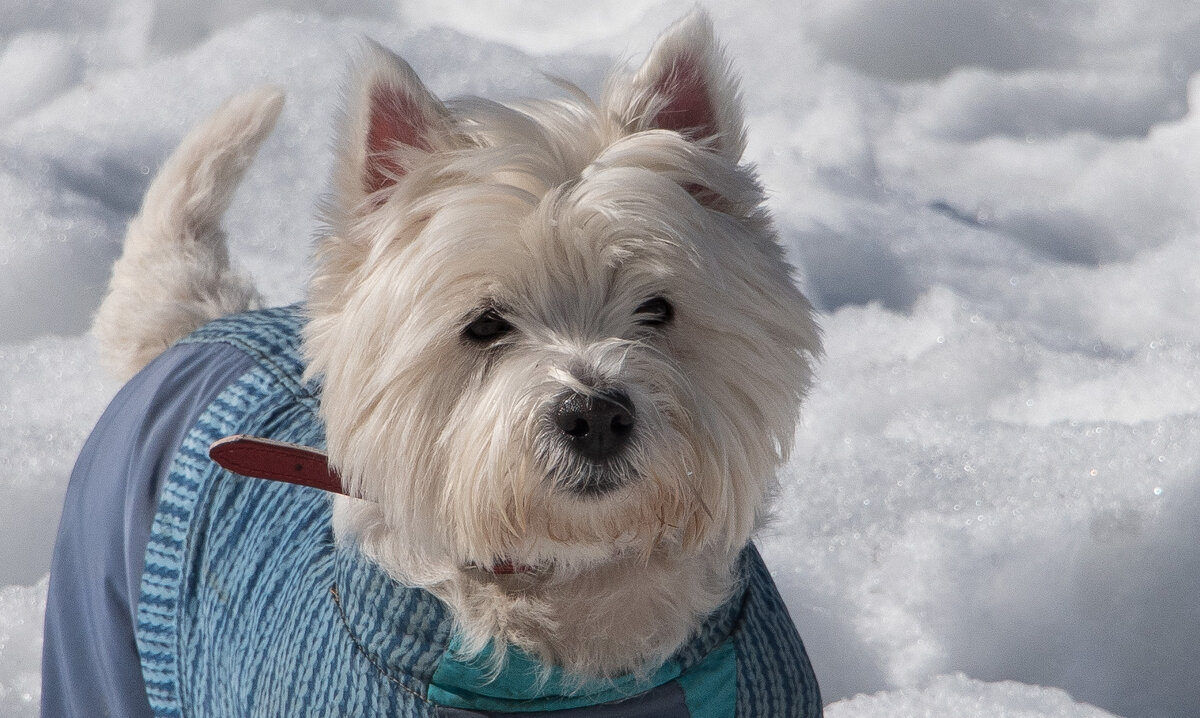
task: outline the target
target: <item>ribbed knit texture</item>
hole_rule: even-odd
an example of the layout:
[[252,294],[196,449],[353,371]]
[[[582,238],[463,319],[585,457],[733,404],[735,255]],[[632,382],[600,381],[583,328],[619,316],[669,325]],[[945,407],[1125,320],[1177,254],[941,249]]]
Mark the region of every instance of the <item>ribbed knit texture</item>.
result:
[[738,698],[737,716],[822,716],[822,706],[818,684],[798,633],[766,567],[753,545],[749,547],[749,559],[743,563],[744,576],[749,586],[742,608],[740,620],[732,635],[738,656],[737,690]]
[[[426,699],[426,689],[452,638],[451,620],[445,606],[429,593],[398,584],[351,547],[336,547],[330,527],[330,497],[319,490],[234,476],[218,467],[206,456],[210,442],[234,433],[248,433],[323,448],[323,427],[316,414],[319,387],[302,382],[303,364],[299,349],[302,308],[295,306],[245,314],[213,322],[183,341],[232,344],[256,359],[256,366],[222,392],[187,435],[165,479],[146,554],[136,635],[149,699],[156,714],[166,716],[412,716],[420,718],[446,715]],[[737,717],[775,718],[820,716],[819,692],[800,639],[756,550],[750,545],[741,557],[742,589],[698,629],[695,637],[672,658],[685,673],[711,655],[736,657]],[[712,652],[731,638],[735,651]]]

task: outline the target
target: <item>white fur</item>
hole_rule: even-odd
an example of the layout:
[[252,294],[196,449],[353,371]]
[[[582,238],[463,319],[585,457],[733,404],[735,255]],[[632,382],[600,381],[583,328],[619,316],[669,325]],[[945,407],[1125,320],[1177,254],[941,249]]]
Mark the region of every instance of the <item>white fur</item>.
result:
[[122,256],[114,266],[109,289],[92,325],[106,366],[122,379],[130,377],[173,342],[213,319],[260,305],[260,299],[250,282],[231,268],[221,220],[236,187],[262,141],[270,134],[284,102],[282,93],[272,88],[261,88],[231,99],[206,121],[188,135],[159,172],[146,193],[141,210],[128,227]]
[[[334,528],[399,580],[429,589],[451,606],[469,650],[496,638],[587,676],[654,670],[734,588],[734,561],[762,518],[789,448],[819,340],[809,304],[794,286],[751,167],[739,164],[744,135],[736,85],[706,16],[697,11],[664,34],[638,72],[615,74],[599,104],[582,97],[505,106],[473,98],[446,106],[429,94],[405,63],[376,46],[369,47],[348,94],[327,236],[320,244],[304,339],[311,375],[323,377],[322,411],[331,459],[359,499],[337,499]],[[549,407],[565,389],[588,391],[600,384],[622,387],[636,408],[637,424],[616,491],[586,498],[564,490],[561,480],[580,462],[546,424]],[[662,75],[680,65],[700,69],[708,120],[692,134],[660,129],[656,113],[673,103]],[[463,327],[483,306],[500,307],[515,331],[486,350],[463,339]],[[633,313],[650,296],[667,296],[677,312],[665,328],[641,327]],[[371,153],[367,137],[380,125],[406,139]],[[484,569],[502,559],[538,569],[505,577]],[[404,112],[377,126],[382,96]],[[123,323],[142,321],[133,307],[111,313]],[[160,239],[161,255],[176,241]]]

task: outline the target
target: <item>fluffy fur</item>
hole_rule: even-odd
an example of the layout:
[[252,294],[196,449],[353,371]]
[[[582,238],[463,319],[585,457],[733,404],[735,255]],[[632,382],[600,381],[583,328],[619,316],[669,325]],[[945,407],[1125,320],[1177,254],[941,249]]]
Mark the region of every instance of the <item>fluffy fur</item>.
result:
[[[370,45],[350,82],[324,236],[309,294],[305,349],[312,375],[323,378],[322,406],[331,460],[357,499],[337,498],[335,529],[402,582],[426,588],[450,605],[470,650],[497,638],[580,674],[595,676],[651,670],[673,653],[702,618],[722,603],[733,587],[733,561],[760,522],[787,454],[819,341],[810,306],[795,286],[772,227],[753,168],[740,163],[745,134],[736,84],[706,16],[699,10],[664,33],[639,71],[615,73],[598,103],[569,87],[567,99],[502,105],[479,99],[440,103],[401,59]],[[155,181],[131,230],[95,329],[108,358],[124,373],[132,373],[162,348],[208,319],[254,305],[254,290],[230,271],[218,220],[238,177],[279,111],[279,94],[262,91],[236,99],[186,140]],[[579,456],[555,429],[552,414],[564,395],[594,396],[615,389],[625,393],[637,420],[624,453],[600,466]],[[505,322],[504,335],[482,344],[466,336],[472,322],[489,313]],[[597,475],[616,488],[599,494],[572,490]],[[670,314],[645,315],[650,299],[669,301]],[[523,567],[511,575],[489,570],[500,561]]]
[[271,133],[283,105],[283,93],[273,88],[262,88],[231,99],[205,123],[191,132],[166,162],[145,194],[141,211],[128,226],[122,256],[114,266],[108,294],[94,317],[93,332],[108,369],[125,380],[177,340],[212,319],[260,306],[260,298],[249,280],[231,267],[221,220],[237,186],[261,142]]

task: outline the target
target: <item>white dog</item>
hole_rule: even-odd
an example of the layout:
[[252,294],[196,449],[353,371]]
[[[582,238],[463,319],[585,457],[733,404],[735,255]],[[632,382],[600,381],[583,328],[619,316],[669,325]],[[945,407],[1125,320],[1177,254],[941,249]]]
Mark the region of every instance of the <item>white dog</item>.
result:
[[[738,91],[706,15],[697,11],[666,32],[637,73],[616,73],[598,103],[569,87],[569,99],[502,105],[474,98],[444,104],[431,95],[404,61],[372,45],[352,80],[317,267],[305,305],[257,312],[255,289],[231,269],[219,222],[238,180],[281,109],[282,97],[269,89],[238,97],[186,139],[155,179],[131,228],[94,330],[113,368],[136,379],[117,401],[125,415],[173,417],[183,426],[157,466],[126,471],[120,492],[158,498],[144,541],[145,561],[126,568],[145,692],[156,713],[198,715],[352,715],[381,709],[408,715],[485,715],[539,711],[539,715],[817,716],[820,699],[798,636],[752,545],[789,447],[820,342],[809,304],[793,284],[752,168],[740,162],[745,139]],[[296,481],[324,459],[278,440],[326,451],[336,495],[232,476],[204,457],[209,442],[228,434],[254,434],[237,459],[240,473]],[[55,667],[56,591],[71,592],[57,563],[47,626],[47,666]],[[147,445],[147,433],[105,431],[103,421],[94,443]],[[69,540],[60,538],[58,563],[71,564]],[[156,406],[198,396],[185,409]]]

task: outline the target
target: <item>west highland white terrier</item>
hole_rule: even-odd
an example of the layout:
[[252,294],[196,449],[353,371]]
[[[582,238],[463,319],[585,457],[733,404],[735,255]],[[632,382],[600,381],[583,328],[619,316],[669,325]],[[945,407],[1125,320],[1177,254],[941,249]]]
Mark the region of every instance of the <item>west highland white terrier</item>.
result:
[[[265,89],[234,99],[188,137],[156,177],[134,222],[94,326],[103,354],[116,371],[133,378],[98,428],[74,476],[58,547],[47,626],[47,691],[77,692],[91,678],[66,655],[75,650],[61,606],[88,600],[70,582],[80,546],[67,519],[96,510],[79,489],[110,455],[125,455],[112,502],[123,512],[125,611],[148,704],[160,715],[487,715],[528,712],[549,716],[819,716],[820,695],[798,635],[750,540],[765,518],[821,345],[809,304],[794,284],[753,168],[741,162],[745,132],[736,82],[704,12],[696,11],[663,34],[639,70],[615,72],[599,102],[562,82],[567,99],[501,104],[472,97],[443,104],[396,56],[372,44],[350,82],[330,201],[307,300],[296,307],[262,310],[252,285],[231,268],[220,221],[239,179],[280,112],[282,95]],[[337,495],[230,474],[205,455],[231,443],[237,473],[299,483],[312,473]]]

